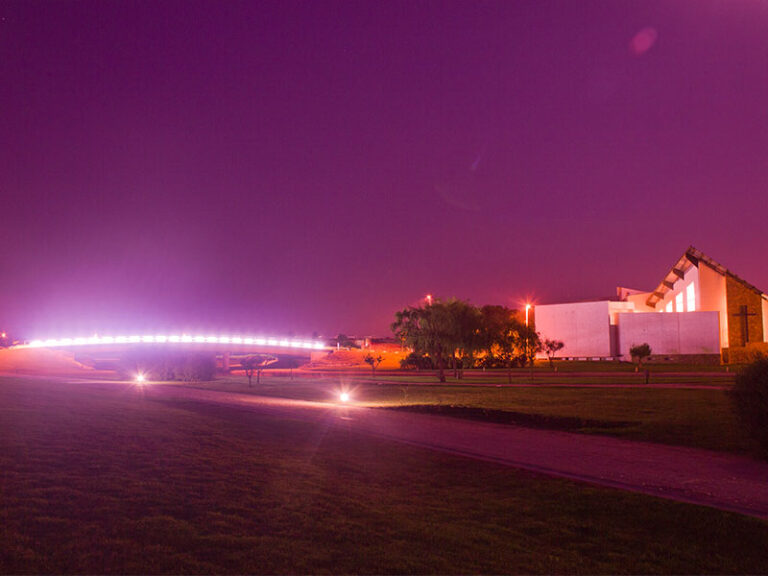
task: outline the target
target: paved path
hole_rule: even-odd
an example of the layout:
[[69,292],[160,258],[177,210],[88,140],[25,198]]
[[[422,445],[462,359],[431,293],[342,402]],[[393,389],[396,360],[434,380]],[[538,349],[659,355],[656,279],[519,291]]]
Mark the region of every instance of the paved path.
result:
[[541,473],[728,510],[768,520],[768,464],[740,456],[696,449],[638,442],[613,438],[479,422],[446,417],[332,404],[263,397],[174,385],[151,385],[144,391],[149,399],[183,400],[224,405],[259,413],[325,422],[343,429],[473,458],[495,462]]

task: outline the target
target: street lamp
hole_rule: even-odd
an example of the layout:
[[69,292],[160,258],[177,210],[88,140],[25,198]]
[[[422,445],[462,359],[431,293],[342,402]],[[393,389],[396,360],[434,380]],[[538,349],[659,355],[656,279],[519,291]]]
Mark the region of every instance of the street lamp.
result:
[[525,325],[526,329],[525,350],[526,360],[530,362],[531,375],[531,379],[533,379],[533,360],[529,356],[529,312],[532,307],[530,303],[526,303],[525,308]]
[[430,306],[432,305],[432,302],[433,298],[431,294],[427,294],[426,297],[427,304]]

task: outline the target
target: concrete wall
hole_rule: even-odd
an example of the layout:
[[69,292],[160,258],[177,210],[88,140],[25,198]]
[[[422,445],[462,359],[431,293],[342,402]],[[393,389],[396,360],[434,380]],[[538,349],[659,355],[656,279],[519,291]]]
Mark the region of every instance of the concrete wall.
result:
[[617,325],[619,320],[618,315],[622,313],[635,312],[635,304],[632,302],[618,302],[610,301],[609,304],[609,316],[611,325]]
[[613,355],[611,344],[610,325],[609,301],[544,305],[535,306],[536,320],[536,329],[543,338],[555,339],[563,341],[565,346],[558,354],[559,357],[607,357]]
[[686,312],[657,314],[649,313],[631,313],[619,314],[619,349],[623,359],[630,360],[629,348],[635,344],[649,343],[653,355],[672,354],[720,354],[719,327],[719,312]]

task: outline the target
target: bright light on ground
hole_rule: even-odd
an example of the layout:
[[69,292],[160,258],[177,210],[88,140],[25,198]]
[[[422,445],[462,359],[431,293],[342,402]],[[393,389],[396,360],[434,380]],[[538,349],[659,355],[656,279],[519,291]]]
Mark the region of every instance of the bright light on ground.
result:
[[345,392],[341,392],[343,393],[340,393],[340,399],[342,402],[346,402],[349,401],[350,397],[349,393]]

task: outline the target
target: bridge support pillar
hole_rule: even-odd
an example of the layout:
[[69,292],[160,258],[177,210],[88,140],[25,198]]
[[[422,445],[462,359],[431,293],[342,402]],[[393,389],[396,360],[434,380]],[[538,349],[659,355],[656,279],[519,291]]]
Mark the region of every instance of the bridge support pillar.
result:
[[230,353],[225,351],[222,355],[221,366],[222,371],[226,373],[230,373]]

